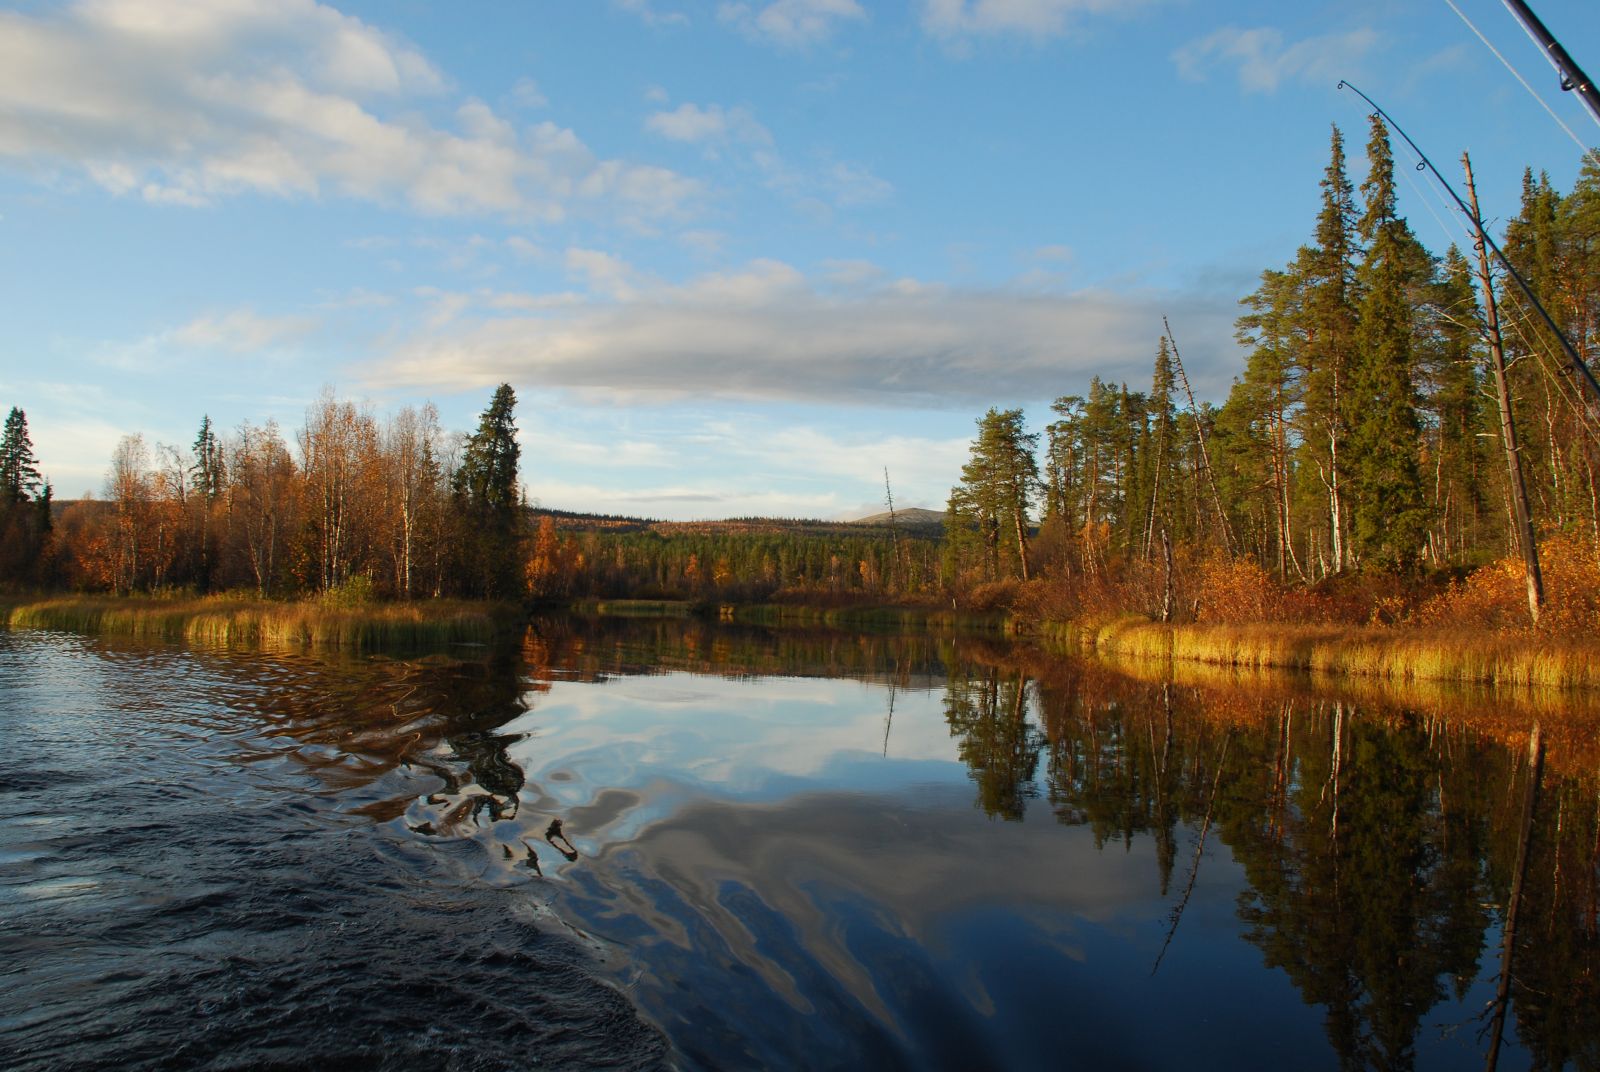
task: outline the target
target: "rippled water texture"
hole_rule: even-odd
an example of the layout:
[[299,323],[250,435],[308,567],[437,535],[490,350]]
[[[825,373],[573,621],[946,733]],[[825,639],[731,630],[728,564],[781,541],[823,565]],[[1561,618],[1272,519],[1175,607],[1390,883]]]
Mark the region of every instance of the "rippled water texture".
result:
[[1503,960],[1501,925],[1520,848],[1527,863],[1507,1001],[1502,1068],[1595,1066],[1600,1057],[1596,846],[1600,820],[1591,733],[1577,716],[1548,732],[1549,754],[1529,825],[1528,711],[1479,712],[1470,698],[1432,697],[1411,710],[1297,687],[1144,681],[1021,648],[967,640],[765,632],[697,623],[546,620],[514,651],[355,661],[150,647],[35,632],[0,633],[0,1065],[9,1068],[842,1068],[1476,1067],[1483,1062]]

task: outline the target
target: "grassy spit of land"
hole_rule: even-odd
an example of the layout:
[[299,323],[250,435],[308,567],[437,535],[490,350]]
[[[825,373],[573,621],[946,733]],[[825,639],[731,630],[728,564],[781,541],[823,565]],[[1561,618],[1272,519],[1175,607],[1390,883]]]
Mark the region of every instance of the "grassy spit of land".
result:
[[32,628],[179,640],[212,644],[245,644],[268,648],[366,650],[423,649],[464,642],[485,643],[524,621],[523,609],[513,604],[460,601],[425,601],[338,606],[316,601],[278,602],[231,595],[180,597],[82,595],[0,596],[0,625],[10,628]]
[[1564,689],[1600,687],[1600,642],[1588,637],[1553,638],[1478,631],[1470,632],[1433,627],[1316,625],[1276,623],[1211,624],[1205,623],[1166,624],[1133,615],[1100,620],[1043,623],[1038,631],[1047,638],[1074,648],[1113,658],[1195,663],[1249,669],[1278,668],[1324,675],[1378,678],[1396,682],[1421,681]]
[[574,612],[611,617],[710,617],[724,621],[763,626],[826,626],[836,628],[900,630],[1014,635],[1021,629],[1020,620],[1002,612],[959,611],[921,604],[870,604],[744,603],[679,600],[613,600],[579,600],[568,605]]

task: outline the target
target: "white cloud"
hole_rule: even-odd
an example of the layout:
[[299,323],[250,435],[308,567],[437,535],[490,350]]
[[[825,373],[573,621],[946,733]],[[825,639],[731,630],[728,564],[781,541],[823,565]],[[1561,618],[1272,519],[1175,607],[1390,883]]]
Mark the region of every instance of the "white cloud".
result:
[[635,294],[639,275],[633,267],[621,258],[601,251],[571,247],[566,254],[566,265],[569,273],[584,278],[592,292],[620,300],[627,300]]
[[[1230,299],[1132,291],[1114,293],[957,289],[905,279],[872,283],[860,264],[847,270],[865,283],[845,292],[779,261],[756,261],[735,272],[709,274],[672,286],[625,277],[607,296],[535,315],[464,319],[446,331],[426,331],[395,347],[359,372],[376,385],[467,391],[506,381],[567,389],[591,398],[661,396],[945,407],[1045,399],[1083,390],[1091,374],[1139,385],[1148,379],[1164,312],[1188,339],[1230,340],[1235,313]],[[1238,358],[1230,342],[1186,345],[1190,376],[1203,396],[1222,394]],[[574,266],[602,281],[610,266],[586,250]]]
[[713,104],[703,107],[687,102],[670,111],[657,112],[646,119],[645,125],[648,130],[670,140],[695,144],[733,140],[750,144],[770,144],[772,135],[744,108],[724,109],[721,105]]
[[687,25],[690,21],[685,14],[675,11],[660,11],[656,9],[652,0],[612,0],[615,6],[638,17],[648,25]]
[[874,174],[863,166],[839,161],[827,169],[823,177],[823,184],[835,204],[844,208],[880,202],[889,199],[895,190],[892,184]]
[[1017,34],[1040,38],[1060,36],[1070,31],[1074,19],[1084,16],[1126,13],[1155,0],[922,0],[921,23],[926,32],[941,38],[950,39],[982,35]]
[[303,337],[316,328],[318,322],[312,318],[289,316],[269,317],[260,315],[247,307],[224,313],[199,317],[171,332],[170,340],[185,346],[208,349],[222,349],[243,353],[259,351],[275,345]]
[[786,47],[802,47],[817,43],[831,36],[839,23],[848,20],[865,20],[866,12],[856,0],[771,0],[764,5],[739,2],[723,2],[718,9],[718,18],[753,38]]
[[660,136],[680,143],[702,145],[709,160],[721,159],[725,155],[758,171],[767,187],[813,215],[825,217],[834,209],[847,209],[884,202],[893,196],[894,186],[863,165],[826,158],[801,168],[790,163],[774,144],[773,136],[747,108],[686,102],[671,110],[657,112],[646,118],[645,128]]
[[1274,92],[1286,81],[1294,80],[1307,83],[1326,82],[1330,87],[1342,77],[1349,76],[1380,41],[1376,31],[1363,28],[1345,33],[1322,35],[1287,44],[1281,31],[1267,27],[1247,29],[1225,27],[1180,47],[1171,56],[1181,76],[1192,81],[1203,81],[1214,68],[1236,66],[1241,88],[1248,92]]
[[547,97],[533,79],[522,76],[514,86],[511,95],[512,102],[518,107],[530,110],[540,109],[548,106],[549,102]]
[[246,192],[285,197],[349,196],[438,214],[485,213],[532,219],[557,219],[588,203],[631,219],[678,214],[699,193],[698,183],[665,169],[597,158],[573,132],[546,121],[521,132],[479,100],[460,102],[451,127],[436,126],[416,116],[416,98],[449,92],[444,78],[421,54],[352,17],[309,0],[90,0],[41,16],[0,12],[0,161],[41,174],[79,171],[112,193],[164,203],[199,204]]

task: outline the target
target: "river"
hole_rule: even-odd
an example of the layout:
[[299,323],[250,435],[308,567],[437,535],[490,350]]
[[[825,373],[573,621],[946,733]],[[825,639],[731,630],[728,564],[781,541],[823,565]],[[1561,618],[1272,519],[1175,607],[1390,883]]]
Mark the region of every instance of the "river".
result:
[[[20,1070],[130,1068],[1421,1068],[1480,1067],[1502,1013],[1501,1068],[1600,1067],[1600,801],[1591,707],[1433,691],[1408,699],[1289,680],[1129,673],[995,640],[743,628],[695,621],[548,618],[514,646],[411,657],[331,657],[156,645],[38,631],[0,633],[0,1067]],[[1525,872],[1503,1003],[1503,926],[1519,857]],[[1536,793],[1526,740],[1536,718],[1546,748]]]

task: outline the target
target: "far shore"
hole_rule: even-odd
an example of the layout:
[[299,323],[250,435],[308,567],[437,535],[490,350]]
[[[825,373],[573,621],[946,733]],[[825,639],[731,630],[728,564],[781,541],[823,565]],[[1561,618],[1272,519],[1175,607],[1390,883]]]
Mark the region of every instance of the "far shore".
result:
[[[1000,611],[974,612],[927,605],[767,603],[617,599],[547,604],[551,609],[610,617],[700,617],[759,626],[906,630],[1034,638],[1060,649],[1117,660],[1310,673],[1321,676],[1378,679],[1394,684],[1436,682],[1538,689],[1600,689],[1600,644],[1517,635],[1393,626],[1263,623],[1161,623],[1133,614],[1094,621],[1036,622]],[[528,607],[517,603],[458,600],[423,600],[338,606],[312,600],[283,602],[232,595],[162,597],[91,594],[0,595],[0,626],[300,649],[315,648],[361,651],[423,648],[490,641],[511,635],[528,620]]]

